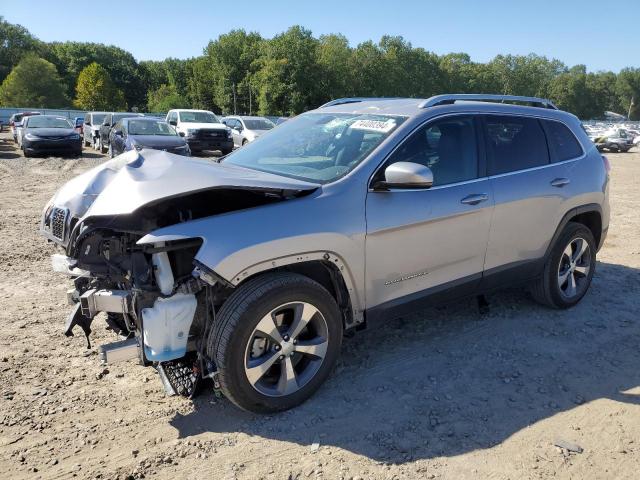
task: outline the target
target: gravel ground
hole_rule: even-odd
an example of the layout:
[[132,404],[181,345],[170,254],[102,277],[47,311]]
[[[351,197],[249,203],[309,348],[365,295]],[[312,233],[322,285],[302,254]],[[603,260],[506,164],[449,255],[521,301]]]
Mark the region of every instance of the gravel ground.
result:
[[[442,308],[420,311],[346,340],[335,374],[311,400],[297,409],[270,417],[243,413],[208,390],[193,401],[165,396],[155,373],[132,362],[103,368],[94,349],[86,351],[84,337],[64,338],[61,328],[69,308],[66,301],[67,280],[51,273],[48,258],[53,249],[36,233],[42,207],[62,183],[105,158],[89,149],[83,159],[22,159],[4,133],[0,138],[0,371],[0,466],[1,478],[148,478],[301,479],[484,478],[501,479],[558,478],[637,478],[640,467],[640,220],[640,153],[609,154],[612,165],[612,217],[608,240],[600,254],[592,289],[578,306],[568,311],[553,311],[534,304],[525,292],[516,289],[489,296],[490,312],[481,316],[473,300]],[[95,345],[115,340],[98,320],[92,337]]]

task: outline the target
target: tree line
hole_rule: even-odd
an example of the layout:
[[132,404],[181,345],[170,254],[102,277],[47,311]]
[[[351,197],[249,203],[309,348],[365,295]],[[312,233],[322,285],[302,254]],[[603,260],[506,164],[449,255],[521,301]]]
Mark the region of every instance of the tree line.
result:
[[618,73],[607,71],[589,72],[584,65],[568,66],[558,60],[536,55],[499,55],[485,63],[473,62],[465,52],[440,55],[415,46],[399,36],[383,36],[379,42],[367,41],[352,47],[344,35],[333,34],[314,37],[311,31],[297,25],[269,39],[263,38],[258,33],[235,29],[209,42],[200,56],[187,59],[168,58],[161,61],[138,61],[128,52],[118,47],[86,42],[41,42],[21,26],[12,24],[0,18],[0,106],[73,107],[91,110],[131,110],[163,112],[173,108],[200,108],[220,112],[255,113],[289,116],[314,108],[334,98],[357,96],[411,97],[424,98],[441,93],[495,93],[545,97],[583,119],[601,118],[606,110],[630,115],[630,119],[640,119],[640,68],[624,68]]

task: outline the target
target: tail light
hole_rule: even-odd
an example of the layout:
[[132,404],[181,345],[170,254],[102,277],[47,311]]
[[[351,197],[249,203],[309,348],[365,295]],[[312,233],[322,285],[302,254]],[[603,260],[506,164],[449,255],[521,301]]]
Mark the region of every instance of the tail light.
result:
[[611,167],[610,163],[608,159],[605,155],[601,155],[606,172],[608,173],[611,171]]

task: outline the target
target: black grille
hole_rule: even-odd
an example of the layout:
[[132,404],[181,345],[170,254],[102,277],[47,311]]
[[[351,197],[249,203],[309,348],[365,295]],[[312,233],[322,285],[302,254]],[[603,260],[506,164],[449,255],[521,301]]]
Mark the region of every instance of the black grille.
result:
[[50,224],[51,232],[54,237],[60,240],[64,240],[65,225],[67,213],[66,209],[54,208],[52,212]]
[[198,132],[198,137],[201,139],[222,139],[226,138],[226,130],[216,129],[200,129]]

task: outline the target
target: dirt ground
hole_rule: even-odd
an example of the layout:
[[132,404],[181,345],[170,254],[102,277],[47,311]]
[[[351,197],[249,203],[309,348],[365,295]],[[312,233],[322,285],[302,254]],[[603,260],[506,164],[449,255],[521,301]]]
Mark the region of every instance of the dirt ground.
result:
[[244,413],[208,390],[193,401],[165,396],[154,370],[132,362],[103,368],[96,353],[97,344],[116,340],[100,321],[94,321],[93,349],[86,352],[84,337],[63,337],[68,281],[50,271],[49,256],[53,251],[37,233],[42,207],[61,184],[105,158],[88,149],[83,159],[22,159],[3,133],[0,144],[0,478],[100,478],[325,479],[462,478],[520,479],[549,478],[638,479],[640,462],[640,153],[612,154],[612,217],[608,239],[598,258],[597,271],[590,291],[578,306],[568,311],[551,311],[532,302],[525,291],[515,290],[489,296],[490,313],[481,315],[474,301],[422,311],[346,340],[338,367],[326,385],[307,403],[291,411],[269,417]]

